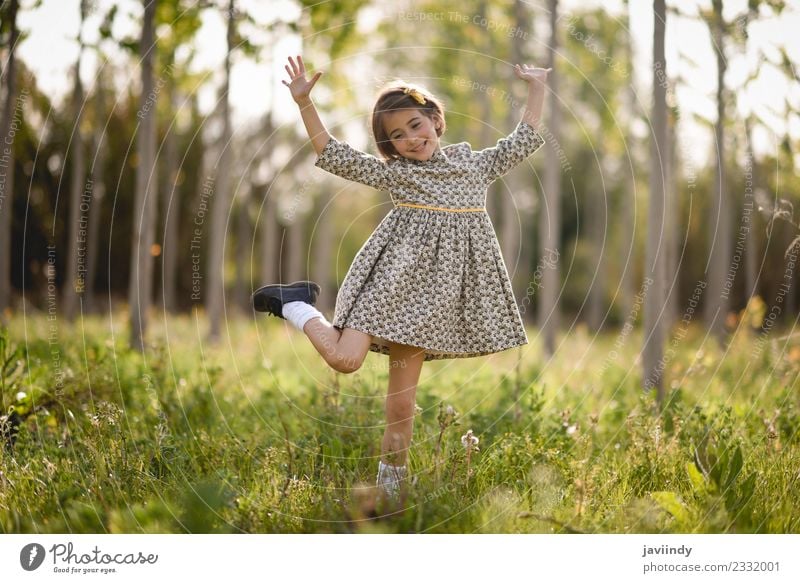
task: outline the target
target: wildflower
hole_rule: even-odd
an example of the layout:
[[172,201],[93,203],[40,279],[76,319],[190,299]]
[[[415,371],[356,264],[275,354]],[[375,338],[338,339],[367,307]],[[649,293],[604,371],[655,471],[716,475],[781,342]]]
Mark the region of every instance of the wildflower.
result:
[[439,412],[437,418],[440,429],[435,449],[437,460],[441,449],[441,445],[444,433],[447,428],[452,425],[458,425],[458,412],[449,404],[445,409],[444,404],[440,402],[439,407]]
[[478,450],[477,445],[479,442],[479,438],[473,434],[473,429],[469,429],[461,438],[462,443],[467,450]]
[[567,435],[571,435],[575,433],[577,430],[577,425],[574,424],[567,426],[566,431]]
[[477,446],[479,442],[479,438],[473,434],[472,428],[470,429],[460,438],[466,450],[467,464],[467,483],[468,485],[471,472],[470,464],[471,460],[471,455],[473,451],[480,451]]
[[451,425],[457,425],[458,413],[451,404],[445,408],[442,402],[439,405],[439,413],[437,418],[440,428],[442,431]]

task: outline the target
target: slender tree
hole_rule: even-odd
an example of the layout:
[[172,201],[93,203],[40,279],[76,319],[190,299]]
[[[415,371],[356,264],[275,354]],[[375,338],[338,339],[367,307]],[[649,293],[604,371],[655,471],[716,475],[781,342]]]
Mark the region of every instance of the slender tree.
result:
[[[317,200],[317,207],[315,216],[320,217],[314,229],[313,248],[313,275],[320,282],[324,282],[331,290],[334,283],[333,277],[334,243],[333,204],[334,193],[331,189],[323,189]],[[318,309],[325,311],[333,309],[335,296],[330,293],[320,295],[318,302]]]
[[717,87],[716,94],[717,116],[715,124],[715,157],[716,165],[714,179],[712,216],[709,222],[711,237],[706,271],[708,275],[708,287],[704,312],[704,319],[708,328],[721,344],[725,340],[725,320],[729,303],[729,295],[725,288],[725,280],[728,275],[731,257],[731,209],[726,178],[725,155],[726,93],[724,79],[727,70],[728,62],[726,55],[726,29],[722,11],[722,0],[712,0],[712,11],[706,18],[711,32],[713,48],[716,58]]
[[[105,87],[106,77],[102,71],[98,73],[94,91],[94,114],[93,145],[94,155],[90,169],[91,201],[89,213],[87,244],[87,266],[84,303],[86,312],[92,312],[97,310],[94,289],[98,268],[99,231],[102,206],[106,190],[104,172],[108,155],[107,151],[108,143],[106,133],[106,122]],[[103,68],[109,65],[103,64]]]
[[[753,131],[759,125],[765,125],[754,110],[752,104],[748,104],[749,111],[744,120],[745,162],[744,174],[745,186],[741,199],[736,201],[740,209],[740,225],[746,229],[744,239],[745,302],[758,293],[759,249],[761,245],[761,234],[764,229],[755,201],[755,192],[762,187],[763,180],[753,145]],[[785,7],[784,0],[749,0],[746,11],[734,18],[735,25],[731,35],[733,43],[743,54],[747,54],[749,49],[754,48],[756,65],[746,78],[741,92],[737,91],[737,95],[748,93],[747,88],[758,79],[764,61],[769,62],[782,72],[788,81],[797,85],[796,70],[783,47],[771,47],[778,50],[767,51],[762,40],[754,47],[750,37],[750,26],[759,20],[761,13],[766,19],[781,13]],[[787,99],[786,119],[794,113]],[[782,57],[777,63],[769,56],[776,53]],[[790,294],[789,299],[795,297]]]
[[[513,174],[510,178],[513,192],[503,194],[502,201],[502,218],[500,238],[501,250],[513,281],[519,281],[520,261],[520,233],[521,211],[515,194],[520,191],[516,187],[518,183]],[[519,0],[514,0],[513,8],[514,30],[525,30],[528,23],[528,15],[523,1]],[[510,44],[510,63],[516,63],[527,62],[523,49],[523,43],[512,37]],[[506,127],[513,128],[520,112],[510,105],[507,109]],[[509,71],[508,88],[514,87],[514,73]]]
[[[180,172],[178,146],[178,128],[173,117],[169,124],[164,140],[164,169],[163,176],[164,182],[162,202],[162,271],[161,276],[162,288],[161,301],[165,310],[169,312],[175,311],[177,307],[178,241],[181,195],[182,191],[179,180]],[[172,81],[166,83],[164,100],[170,105],[170,111],[177,111],[179,104],[178,93]]]
[[[544,258],[556,253],[561,254],[560,246],[561,230],[561,170],[557,151],[552,147],[547,147],[544,174],[544,204],[540,206],[539,225],[539,255]],[[560,264],[556,261],[542,271],[540,300],[538,304],[538,320],[544,342],[544,353],[549,356],[555,353],[556,334],[560,323],[559,308],[557,300],[560,286]],[[549,89],[553,95],[559,95],[559,71],[555,64],[555,60],[558,49],[558,0],[549,0],[550,32],[546,67],[553,68],[548,77]],[[561,143],[561,108],[558,99],[551,100],[549,130],[555,142]]]
[[19,36],[17,25],[17,17],[19,6],[18,0],[11,0],[0,7],[3,18],[1,28],[4,37],[8,39],[7,63],[3,70],[2,82],[5,96],[0,123],[0,170],[2,180],[0,184],[0,319],[11,304],[11,217],[13,213],[14,163],[15,157],[11,135],[16,95],[16,72],[15,59]]
[[209,252],[207,264],[207,284],[206,307],[210,323],[209,340],[216,341],[220,336],[223,310],[225,273],[224,257],[225,225],[230,203],[231,134],[230,106],[229,101],[231,57],[234,46],[235,14],[235,0],[228,0],[227,12],[226,53],[224,63],[224,77],[220,105],[223,129],[220,141],[219,161],[217,166],[215,183],[216,189],[212,206]]
[[[477,119],[484,121],[480,125],[479,140],[480,148],[491,146],[496,132],[492,125],[492,102],[488,91],[478,91],[474,98],[477,103]],[[488,188],[486,209],[494,224],[501,225],[502,221],[501,190],[503,185],[500,181],[496,181]],[[467,64],[471,82],[480,84],[491,79],[494,64],[488,59],[469,59]],[[486,35],[480,35],[476,49],[483,54],[490,54],[491,38]],[[487,19],[487,0],[479,0],[476,11],[476,17],[482,22]]]
[[86,270],[84,280],[83,304],[85,313],[97,312],[97,307],[94,289],[97,282],[100,229],[102,207],[106,191],[105,172],[109,155],[108,125],[112,115],[106,108],[106,93],[113,92],[112,75],[109,71],[114,71],[102,47],[102,43],[113,39],[112,34],[113,24],[118,12],[118,5],[113,5],[104,15],[99,28],[100,38],[97,44],[85,43],[86,47],[94,49],[99,63],[93,92],[92,141],[89,172],[89,177],[84,194],[89,200],[88,232],[86,238]]
[[130,344],[133,348],[144,352],[146,331],[151,300],[153,260],[151,251],[155,238],[155,226],[157,199],[155,164],[157,95],[154,91],[153,63],[155,54],[154,28],[157,0],[144,0],[144,13],[139,51],[141,67],[141,86],[140,107],[136,115],[140,121],[137,130],[137,158],[133,229],[133,244],[131,250],[131,263],[129,283]]
[[[259,275],[262,282],[278,282],[278,275],[276,257],[277,245],[276,234],[277,226],[276,197],[271,187],[275,177],[275,170],[270,156],[272,148],[268,148],[262,163],[264,168],[264,173],[267,178],[266,182],[254,186],[254,191],[266,193],[260,220],[261,225],[259,254],[260,260]],[[272,122],[272,108],[270,108],[265,116],[263,132],[266,139],[274,141],[276,138],[274,134],[275,129]]]
[[83,134],[81,126],[85,108],[84,93],[80,72],[85,46],[83,39],[83,28],[89,9],[89,1],[80,0],[80,19],[77,39],[78,45],[78,54],[74,69],[72,104],[74,123],[69,155],[72,165],[72,172],[70,184],[68,232],[67,275],[64,284],[65,288],[63,292],[64,314],[68,320],[73,320],[79,301],[83,298],[86,284],[86,236],[88,229],[88,214],[90,206],[84,199],[86,190],[91,198],[91,187],[86,182],[86,163]]
[[[160,230],[161,252],[160,302],[166,311],[171,312],[178,308],[177,291],[179,272],[179,238],[182,201],[186,195],[179,149],[182,127],[178,119],[185,93],[184,84],[193,88],[198,75],[187,73],[195,53],[192,43],[202,23],[200,15],[201,11],[210,7],[207,1],[185,0],[161,0],[156,16],[156,25],[163,26],[169,32],[159,35],[158,56],[162,71],[163,99],[164,108],[159,108],[159,118],[164,127],[163,142],[160,147],[162,167],[161,177],[163,181]],[[176,63],[176,55],[180,48],[190,48],[187,58],[180,63]]]
[[308,195],[303,195],[301,199],[294,201],[291,211],[291,218],[287,220],[285,226],[286,232],[287,256],[286,254],[287,281],[293,281],[307,279],[306,274],[306,258],[308,254],[306,243],[306,209],[299,206],[307,204],[305,200]]
[[745,241],[745,274],[746,280],[745,297],[747,301],[758,293],[758,249],[760,240],[758,236],[761,226],[755,200],[755,195],[760,183],[760,175],[753,145],[753,122],[749,116],[745,121],[746,154],[750,168],[750,186],[745,185],[744,198],[742,202],[743,212],[747,212],[750,218]]
[[680,200],[680,192],[677,186],[678,161],[676,148],[677,140],[677,125],[679,120],[678,109],[668,106],[667,117],[666,143],[664,157],[664,189],[665,197],[664,220],[664,251],[665,255],[664,276],[664,299],[663,330],[668,334],[678,317],[679,261],[680,243],[678,239]]
[[[634,268],[636,224],[636,191],[634,185],[634,180],[630,179],[625,181],[621,198],[620,212],[621,230],[622,235],[619,239],[620,249],[620,257],[625,258],[620,279],[620,291],[621,305],[628,311],[633,304],[637,285]],[[627,125],[630,130],[636,117],[642,117],[636,94],[636,79],[634,66],[633,34],[631,27],[631,0],[624,0],[626,7],[626,32],[624,46],[625,62],[630,63],[629,74],[629,82],[623,87],[624,99],[623,108]],[[634,141],[632,148],[636,148],[635,137],[630,137]],[[631,131],[627,131],[629,137],[635,134]]]
[[667,124],[665,40],[666,18],[665,0],[654,0],[653,79],[653,136],[652,140],[647,230],[645,277],[647,291],[644,302],[643,378],[646,391],[655,387],[658,403],[663,402],[664,393],[662,368],[663,346],[663,327],[662,310],[664,303],[665,263],[665,253],[662,247],[664,227],[665,179],[664,157],[667,150]]
[[244,179],[237,190],[237,203],[235,208],[236,216],[236,272],[234,294],[233,294],[235,306],[241,310],[250,310],[246,278],[251,271],[248,267],[251,256],[250,252],[253,233],[253,229],[250,216],[250,210],[252,195],[250,180]]

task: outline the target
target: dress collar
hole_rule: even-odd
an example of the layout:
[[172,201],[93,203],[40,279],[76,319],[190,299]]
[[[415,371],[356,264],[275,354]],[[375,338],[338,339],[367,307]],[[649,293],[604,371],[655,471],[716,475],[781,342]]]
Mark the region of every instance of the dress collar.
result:
[[433,153],[431,157],[427,160],[418,160],[409,158],[405,158],[408,162],[417,165],[426,165],[447,160],[447,158],[443,151],[440,149]]

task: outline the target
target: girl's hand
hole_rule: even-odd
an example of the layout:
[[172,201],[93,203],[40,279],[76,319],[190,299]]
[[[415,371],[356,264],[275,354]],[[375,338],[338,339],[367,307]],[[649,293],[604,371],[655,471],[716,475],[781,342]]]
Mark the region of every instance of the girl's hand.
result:
[[297,104],[308,99],[311,90],[323,72],[319,71],[308,81],[305,76],[305,67],[301,56],[297,55],[297,63],[289,56],[289,64],[284,66],[292,81],[289,83],[282,79],[283,84],[290,88],[293,99]]
[[530,83],[536,83],[545,84],[547,79],[547,75],[553,68],[539,68],[524,64],[523,65],[515,64],[515,72],[517,77]]

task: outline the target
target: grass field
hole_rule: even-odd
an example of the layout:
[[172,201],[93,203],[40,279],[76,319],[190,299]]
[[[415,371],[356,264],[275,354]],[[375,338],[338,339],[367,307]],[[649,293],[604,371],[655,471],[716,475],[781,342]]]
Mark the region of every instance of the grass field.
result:
[[[652,396],[641,391],[641,368],[636,361],[641,332],[590,334],[578,327],[563,335],[555,358],[543,360],[535,329],[526,347],[483,358],[428,362],[423,367],[410,461],[413,479],[398,507],[384,505],[371,486],[377,469],[389,360],[371,352],[361,370],[351,376],[331,372],[302,335],[273,320],[229,319],[223,341],[214,347],[205,341],[206,323],[198,316],[155,317],[150,329],[151,347],[145,356],[128,350],[125,313],[114,313],[112,318],[87,318],[72,325],[40,315],[12,319],[1,340],[3,412],[7,412],[0,466],[0,531],[7,533],[357,532],[636,533],[800,533],[800,342],[775,329],[764,339],[741,329],[724,350],[692,328],[665,361],[668,401],[659,413]],[[481,442],[468,459],[460,437],[470,428]]]

